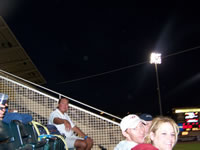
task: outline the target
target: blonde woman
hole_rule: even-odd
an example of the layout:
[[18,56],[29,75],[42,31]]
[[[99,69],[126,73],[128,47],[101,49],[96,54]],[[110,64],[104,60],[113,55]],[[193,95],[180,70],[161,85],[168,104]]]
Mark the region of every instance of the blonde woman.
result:
[[166,117],[157,117],[153,119],[152,124],[147,135],[145,139],[145,143],[149,143],[156,147],[157,149],[162,150],[172,150],[176,143],[178,139],[179,128],[178,127],[174,120],[170,118]]

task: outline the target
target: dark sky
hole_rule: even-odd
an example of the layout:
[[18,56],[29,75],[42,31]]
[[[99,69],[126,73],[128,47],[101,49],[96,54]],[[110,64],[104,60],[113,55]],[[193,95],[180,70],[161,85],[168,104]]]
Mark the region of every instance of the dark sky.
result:
[[[112,0],[102,1],[78,1],[56,0],[52,1],[42,0],[40,1],[26,0],[15,2],[9,0],[1,6],[1,13],[14,34],[48,83],[44,86],[92,106],[121,117],[127,114],[127,112],[133,113],[144,112],[159,115],[159,110],[155,69],[154,65],[148,64],[151,51],[162,52],[162,64],[158,68],[162,105],[164,114],[168,114],[173,107],[179,107],[200,106],[199,100],[200,96],[199,92],[200,86],[200,58],[200,47],[200,18],[199,7],[195,8],[195,4],[187,4],[183,2],[173,1],[173,3],[161,1],[116,1]],[[101,75],[79,80],[75,80],[82,78],[95,75],[100,74]]]

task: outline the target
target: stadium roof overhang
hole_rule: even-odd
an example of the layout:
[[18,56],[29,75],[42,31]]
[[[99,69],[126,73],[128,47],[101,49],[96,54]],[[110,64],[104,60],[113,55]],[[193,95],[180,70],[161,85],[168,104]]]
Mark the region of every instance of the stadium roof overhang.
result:
[[44,78],[33,63],[23,48],[17,40],[6,23],[2,17],[0,17],[0,69],[20,77],[24,79],[28,80],[37,84],[42,84],[46,83],[45,79]]

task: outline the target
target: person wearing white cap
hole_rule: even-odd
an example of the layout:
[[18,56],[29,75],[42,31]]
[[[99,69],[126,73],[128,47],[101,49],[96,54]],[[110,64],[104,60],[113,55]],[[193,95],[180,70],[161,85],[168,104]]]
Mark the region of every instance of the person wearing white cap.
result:
[[125,138],[125,140],[121,141],[117,145],[114,149],[115,150],[132,150],[130,149],[136,146],[136,145],[144,142],[145,134],[145,130],[144,125],[145,121],[139,118],[137,115],[132,114],[123,118],[120,123],[120,127],[122,131],[122,133]]

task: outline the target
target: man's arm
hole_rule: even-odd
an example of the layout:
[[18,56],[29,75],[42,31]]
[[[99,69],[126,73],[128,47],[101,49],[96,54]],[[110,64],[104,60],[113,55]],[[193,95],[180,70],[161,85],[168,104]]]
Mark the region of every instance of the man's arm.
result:
[[82,130],[81,132],[81,129],[76,126],[75,125],[72,129],[73,131],[79,135],[79,136],[84,138],[86,135]]
[[85,141],[92,147],[93,144],[93,140],[84,133],[81,129],[76,126],[75,126],[71,129],[81,137],[85,139],[83,140],[87,140]]
[[66,129],[66,130],[70,130],[71,129],[71,125],[69,121],[67,120],[56,117],[55,119],[54,117],[53,123],[56,124],[64,124]]

